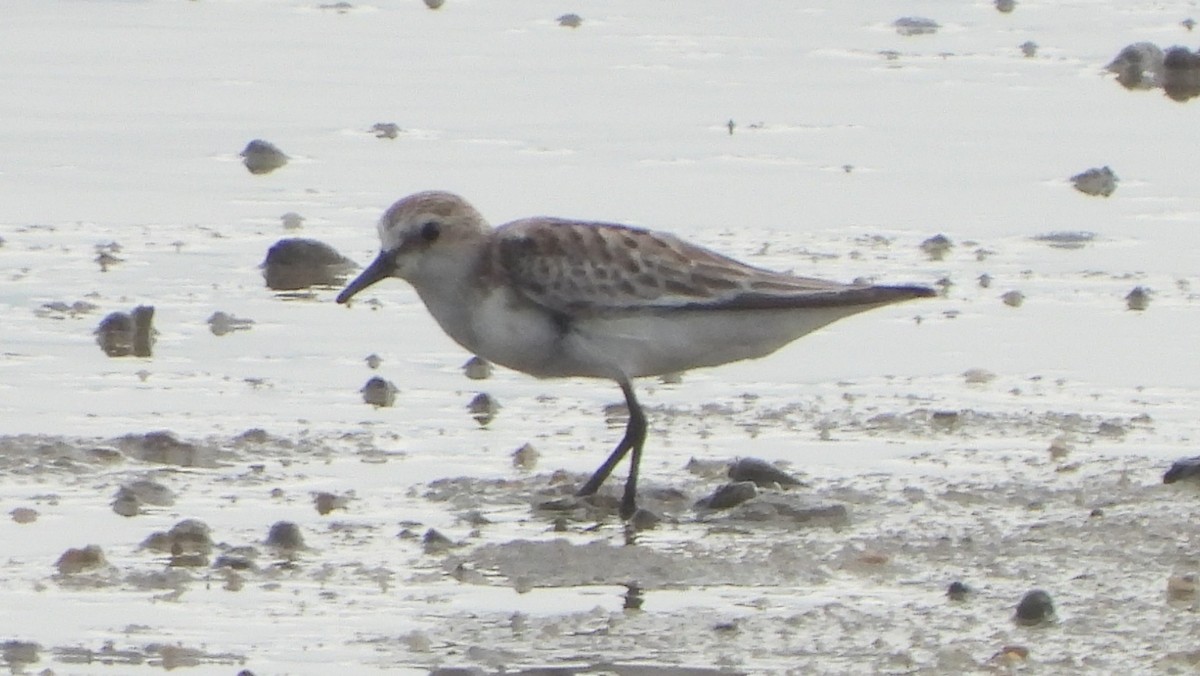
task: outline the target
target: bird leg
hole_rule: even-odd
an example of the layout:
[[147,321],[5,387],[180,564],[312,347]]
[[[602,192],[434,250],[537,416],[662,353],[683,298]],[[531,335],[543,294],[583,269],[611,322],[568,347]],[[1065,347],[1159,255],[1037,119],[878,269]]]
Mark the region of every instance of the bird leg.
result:
[[647,429],[645,414],[635,396],[632,385],[628,380],[624,378],[618,381],[625,397],[629,416],[625,434],[611,454],[584,485],[577,491],[576,496],[583,497],[595,494],[617,464],[632,450],[631,465],[626,482],[620,510],[621,517],[628,520],[637,509],[636,497],[638,473],[643,445],[646,437]]

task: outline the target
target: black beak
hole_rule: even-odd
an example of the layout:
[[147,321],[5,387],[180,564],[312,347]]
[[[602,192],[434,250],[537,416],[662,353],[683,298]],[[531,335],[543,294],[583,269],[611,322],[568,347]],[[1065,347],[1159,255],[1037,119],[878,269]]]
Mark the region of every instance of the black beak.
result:
[[382,250],[374,261],[336,297],[337,304],[345,304],[357,293],[378,282],[392,275],[396,268],[394,255]]

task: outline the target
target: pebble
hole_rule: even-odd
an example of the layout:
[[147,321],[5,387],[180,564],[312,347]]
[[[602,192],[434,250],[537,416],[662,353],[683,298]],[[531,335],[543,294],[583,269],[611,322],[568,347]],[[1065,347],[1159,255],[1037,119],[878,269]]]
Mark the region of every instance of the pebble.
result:
[[1189,600],[1196,596],[1197,588],[1197,576],[1192,574],[1169,576],[1167,583],[1167,594],[1169,599],[1177,601],[1182,600]]
[[238,318],[222,311],[215,311],[207,320],[211,334],[220,337],[236,331],[249,330],[254,324],[254,320]]
[[1139,311],[1143,311],[1147,309],[1150,301],[1150,291],[1142,286],[1137,286],[1124,297],[1129,310]]
[[63,553],[56,562],[56,567],[61,575],[70,575],[106,566],[107,562],[102,549],[96,545],[88,545],[83,548],[70,548]]
[[491,362],[479,356],[474,356],[465,363],[462,368],[465,376],[469,379],[474,380],[484,380],[491,377],[493,370]]
[[267,287],[277,291],[290,291],[304,289],[314,286],[339,286],[345,282],[350,272],[357,268],[356,264],[339,253],[336,249],[320,241],[304,238],[286,238],[278,241],[270,247],[261,266]]
[[375,123],[370,130],[377,138],[384,139],[393,139],[397,138],[401,130],[397,124],[393,123]]
[[1108,197],[1115,191],[1118,178],[1108,166],[1098,168],[1092,168],[1075,175],[1070,178],[1076,190],[1089,195]]
[[512,454],[512,464],[514,468],[526,471],[530,471],[535,468],[540,454],[529,442],[516,449]]
[[931,19],[920,17],[902,17],[893,22],[893,26],[899,35],[904,36],[929,35],[936,33],[940,26],[937,22]]
[[279,148],[266,141],[257,139],[249,142],[240,154],[243,159],[243,163],[250,173],[257,175],[269,173],[286,165],[289,159]]
[[729,466],[727,474],[729,479],[734,482],[751,482],[760,488],[800,486],[804,484],[792,475],[763,460],[755,458],[742,458],[735,461]]
[[287,212],[280,217],[281,219],[282,225],[285,230],[297,230],[302,228],[305,218],[296,212]]
[[1164,54],[1158,46],[1149,42],[1137,42],[1129,45],[1122,49],[1114,59],[1106,66],[1106,70],[1116,74],[1118,83],[1128,89],[1144,89],[1156,86],[1161,82],[1164,69]]
[[344,509],[350,500],[344,496],[338,496],[332,493],[326,492],[319,492],[314,495],[314,505],[317,512],[321,515],[326,515],[336,509]]
[[920,248],[930,259],[935,261],[942,260],[953,246],[952,241],[944,235],[939,234],[926,239],[920,244]]
[[365,403],[378,407],[390,407],[394,404],[398,388],[391,382],[383,378],[376,376],[369,379],[360,391],[363,399]]
[[758,496],[758,489],[754,481],[737,481],[722,485],[711,494],[701,499],[694,504],[697,509],[723,510],[732,508]]
[[1162,480],[1164,484],[1169,484],[1185,480],[1195,480],[1200,477],[1200,456],[1195,456],[1178,460],[1164,473]]
[[973,591],[969,586],[962,582],[957,580],[950,583],[947,590],[947,596],[950,600],[957,601],[964,601]]
[[282,550],[293,551],[303,549],[305,545],[301,530],[297,524],[287,521],[279,521],[272,525],[265,541],[266,545]]
[[497,401],[487,393],[479,393],[468,403],[467,408],[474,419],[482,426],[488,425],[495,417],[500,407]]
[[1013,290],[1008,292],[1007,292],[1001,296],[1002,301],[1007,305],[1014,308],[1019,307],[1025,302],[1025,295],[1019,291]]
[[95,332],[97,343],[108,357],[123,357],[128,356],[151,357],[155,332],[153,328],[154,306],[138,306],[129,313],[119,312],[110,313],[101,322]]
[[1031,626],[1053,621],[1055,614],[1055,609],[1050,595],[1043,590],[1035,589],[1026,593],[1017,605],[1014,618],[1019,625]]

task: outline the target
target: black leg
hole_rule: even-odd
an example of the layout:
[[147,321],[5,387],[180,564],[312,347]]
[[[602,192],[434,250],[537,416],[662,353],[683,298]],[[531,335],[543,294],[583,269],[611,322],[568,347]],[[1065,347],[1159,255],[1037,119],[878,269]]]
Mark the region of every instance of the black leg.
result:
[[624,436],[611,454],[592,476],[577,492],[577,496],[589,496],[595,493],[611,473],[616,465],[632,450],[631,466],[627,480],[621,506],[621,516],[628,519],[636,510],[636,488],[641,454],[647,431],[646,419],[643,411],[635,396],[632,385],[629,381],[624,379],[617,382],[625,395],[629,416]]

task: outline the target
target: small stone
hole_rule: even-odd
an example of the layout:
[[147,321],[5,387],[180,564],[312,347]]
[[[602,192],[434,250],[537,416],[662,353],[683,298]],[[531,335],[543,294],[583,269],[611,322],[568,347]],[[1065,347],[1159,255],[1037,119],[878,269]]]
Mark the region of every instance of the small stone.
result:
[[168,553],[174,555],[191,555],[195,554],[206,555],[212,552],[214,544],[211,538],[210,529],[206,523],[197,519],[184,519],[173,526],[168,532],[154,532],[141,543],[142,548]]
[[790,474],[763,460],[755,458],[742,458],[737,460],[729,466],[727,474],[729,479],[733,482],[751,482],[760,488],[800,486],[804,484],[798,479]]
[[560,26],[573,28],[577,28],[581,26],[583,21],[579,15],[572,13],[564,14],[558,17],[557,21]]
[[344,509],[349,501],[345,496],[338,496],[328,492],[318,492],[314,497],[314,505],[317,511],[321,515],[326,515],[337,509]]
[[1165,473],[1162,480],[1164,484],[1169,484],[1185,480],[1195,480],[1200,478],[1200,456],[1194,456],[1176,461]]
[[377,138],[384,139],[393,139],[397,138],[401,130],[397,124],[393,123],[377,123],[372,126],[371,131]]
[[433,528],[429,528],[423,536],[422,541],[425,552],[431,554],[440,553],[448,550],[454,547],[455,543],[439,531]]
[[754,498],[759,494],[755,481],[739,481],[722,485],[709,495],[696,502],[695,507],[699,509],[721,510],[729,509]]
[[294,230],[301,229],[306,218],[295,212],[287,212],[281,216],[281,220],[284,230]]
[[216,336],[223,336],[235,331],[249,330],[255,322],[253,320],[238,318],[222,311],[215,311],[207,320],[211,333]]
[[963,601],[974,591],[967,585],[960,581],[953,581],[948,587],[947,592],[947,596],[950,600],[957,601]]
[[152,348],[155,333],[153,326],[154,307],[150,306],[139,306],[130,313],[116,312],[111,313],[104,318],[95,332],[97,342],[108,357],[123,357],[127,356],[146,357],[152,356]]
[[1054,605],[1049,594],[1043,590],[1035,589],[1025,594],[1016,607],[1015,619],[1018,624],[1031,626],[1053,621],[1055,614]]
[[495,417],[500,407],[497,401],[487,393],[478,393],[467,405],[468,410],[474,419],[482,426],[488,425]]
[[992,662],[1007,670],[1012,670],[1017,668],[1028,660],[1029,650],[1023,646],[1015,645],[1005,645],[992,658]]
[[462,366],[464,374],[468,379],[475,380],[484,380],[491,377],[493,370],[492,364],[487,360],[481,357],[474,356]]
[[390,407],[394,404],[398,388],[388,380],[376,376],[369,379],[365,385],[360,390],[365,403],[379,407]]
[[265,541],[266,545],[282,550],[293,551],[303,549],[305,545],[302,533],[298,525],[292,522],[280,521],[272,525]]
[[1174,575],[1169,577],[1167,583],[1167,594],[1169,599],[1174,601],[1189,600],[1195,597],[1197,590],[1197,576],[1193,574],[1187,574],[1183,575]]
[[278,291],[291,291],[305,289],[314,286],[334,287],[343,284],[350,273],[357,268],[357,264],[341,255],[335,248],[317,240],[301,238],[286,238],[278,241],[270,247],[261,266],[267,288]]
[[24,507],[18,507],[10,510],[10,516],[15,523],[20,524],[27,524],[35,522],[39,515],[36,509]]
[[932,260],[937,261],[943,259],[953,246],[952,241],[944,235],[938,234],[923,241],[920,245],[921,250]]
[[121,487],[118,491],[111,506],[114,512],[120,516],[129,517],[133,517],[140,513],[141,502],[136,495],[124,487]]
[[1064,437],[1056,437],[1051,443],[1048,449],[1051,459],[1057,461],[1065,459],[1073,449],[1073,445]]
[[82,549],[72,548],[65,551],[60,557],[56,563],[59,573],[63,575],[70,575],[106,566],[107,562],[101,548],[95,545],[88,545]]
[[1015,290],[1007,292],[1001,296],[1002,301],[1007,305],[1014,308],[1019,307],[1025,302],[1025,296],[1022,292]]
[[259,175],[269,173],[286,165],[289,159],[282,151],[272,144],[266,141],[256,139],[251,141],[240,154],[243,159],[243,163],[252,174]]
[[893,22],[893,26],[899,35],[904,36],[930,35],[936,33],[940,26],[937,22],[931,19],[920,17],[902,17]]
[[1089,169],[1070,178],[1076,190],[1089,195],[1108,197],[1115,191],[1118,178],[1108,166]]
[[985,369],[980,369],[976,368],[965,371],[962,375],[966,383],[970,385],[983,385],[989,383],[996,379],[996,374]]
[[[13,674],[19,674],[26,673],[22,666],[36,663],[40,660],[39,651],[41,647],[38,643],[16,640],[6,640],[0,643],[0,655]],[[39,674],[49,674],[47,676],[55,676],[47,669]]]
[[513,452],[512,457],[512,464],[514,468],[526,471],[530,471],[535,468],[540,455],[536,449],[530,444],[526,443]]
[[1118,83],[1127,89],[1146,89],[1160,85],[1164,72],[1164,52],[1156,45],[1149,42],[1138,42],[1127,46],[1106,66],[1106,70],[1116,74]]
[[1026,41],[1019,46],[1024,57],[1029,58],[1035,57],[1038,49],[1037,43],[1032,41]]
[[1143,311],[1147,309],[1150,301],[1150,291],[1142,286],[1137,286],[1125,296],[1126,303],[1129,310],[1139,311]]

